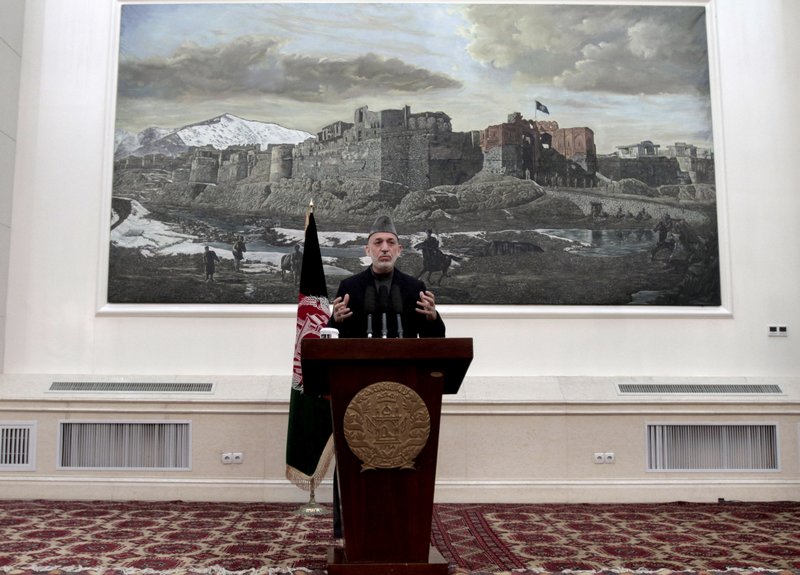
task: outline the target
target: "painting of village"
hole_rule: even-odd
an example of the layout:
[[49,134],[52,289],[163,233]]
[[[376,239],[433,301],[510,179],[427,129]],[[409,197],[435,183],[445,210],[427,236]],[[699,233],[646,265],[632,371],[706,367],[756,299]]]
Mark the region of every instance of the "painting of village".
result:
[[442,304],[468,305],[615,306],[720,306],[719,249],[706,13],[704,6],[491,4],[274,3],[124,4],[120,7],[115,139],[107,297],[110,304],[284,304],[297,302],[306,210],[312,201],[330,296],[344,277],[365,268],[366,231],[378,214],[393,218],[404,248],[397,267],[424,280]]

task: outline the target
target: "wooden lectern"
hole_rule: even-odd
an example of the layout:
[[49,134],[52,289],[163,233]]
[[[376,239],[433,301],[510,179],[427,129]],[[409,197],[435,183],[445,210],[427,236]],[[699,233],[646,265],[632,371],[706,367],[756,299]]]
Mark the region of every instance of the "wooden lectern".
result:
[[344,548],[330,548],[328,556],[328,575],[447,575],[448,563],[430,543],[442,394],[453,394],[457,392],[473,356],[471,338],[425,338],[421,339],[306,339],[302,341],[301,354],[305,394],[330,395],[342,516]]

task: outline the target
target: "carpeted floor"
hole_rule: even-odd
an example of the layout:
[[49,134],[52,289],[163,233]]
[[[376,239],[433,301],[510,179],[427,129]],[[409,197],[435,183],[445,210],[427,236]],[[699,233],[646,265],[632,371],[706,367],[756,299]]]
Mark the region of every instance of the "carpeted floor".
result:
[[[704,572],[733,570],[800,573],[800,502],[703,504],[691,503],[607,505],[529,504],[436,504],[434,513],[432,542],[449,562],[453,574],[510,572],[623,571]],[[230,572],[258,575],[298,572],[324,575],[327,548],[332,545],[330,516],[306,517],[295,515],[296,504],[153,502],[0,501],[0,573],[100,573],[107,575],[170,573],[220,574]]]

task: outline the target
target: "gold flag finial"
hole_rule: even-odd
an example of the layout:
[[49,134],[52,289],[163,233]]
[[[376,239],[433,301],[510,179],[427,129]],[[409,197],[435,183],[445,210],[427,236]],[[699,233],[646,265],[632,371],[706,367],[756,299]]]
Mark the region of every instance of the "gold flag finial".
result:
[[305,228],[307,228],[309,223],[310,216],[313,212],[314,205],[313,200],[314,199],[310,199],[309,204],[306,211],[305,218]]

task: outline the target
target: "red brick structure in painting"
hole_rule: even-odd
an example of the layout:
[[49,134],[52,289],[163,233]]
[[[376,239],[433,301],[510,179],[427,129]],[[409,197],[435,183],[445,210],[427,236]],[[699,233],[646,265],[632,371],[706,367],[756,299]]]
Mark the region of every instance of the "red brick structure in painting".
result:
[[534,179],[542,184],[578,187],[594,187],[597,164],[597,158],[593,132],[589,127],[560,128],[556,121],[535,121],[526,119],[519,113],[511,113],[506,123],[490,126],[481,132],[481,147],[484,153],[484,171],[526,179]]

